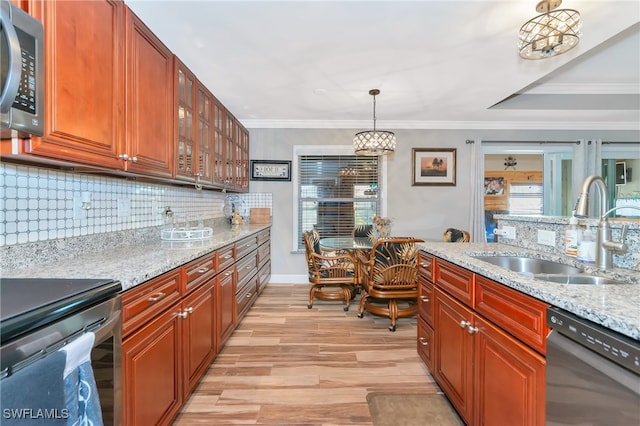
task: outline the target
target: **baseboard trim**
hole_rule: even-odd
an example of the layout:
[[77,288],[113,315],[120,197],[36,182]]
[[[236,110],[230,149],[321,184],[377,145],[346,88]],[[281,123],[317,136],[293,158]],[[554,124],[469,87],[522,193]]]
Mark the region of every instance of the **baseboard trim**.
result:
[[272,274],[269,281],[269,284],[304,284],[304,285],[308,284],[308,275],[282,274]]

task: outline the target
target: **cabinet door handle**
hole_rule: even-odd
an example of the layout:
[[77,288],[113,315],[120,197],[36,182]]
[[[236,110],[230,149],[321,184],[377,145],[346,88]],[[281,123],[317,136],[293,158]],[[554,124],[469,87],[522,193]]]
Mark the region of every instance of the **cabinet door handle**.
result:
[[246,269],[251,269],[251,267],[253,266],[250,265],[246,266],[245,270]]
[[119,158],[126,162],[127,161],[135,162],[137,161],[137,157],[129,157],[129,155],[125,153],[123,154],[121,154],[117,157]]
[[429,342],[423,337],[420,337],[419,339],[420,343],[424,346],[428,346]]
[[252,295],[252,293],[248,293],[246,297],[246,298],[250,298]]
[[464,321],[464,320],[459,323],[460,327],[464,329],[465,328],[471,325],[471,323],[467,321]]
[[166,294],[163,292],[158,292],[158,293],[148,298],[148,301],[152,302],[156,302],[166,297]]
[[421,296],[420,298],[423,302],[427,303],[431,300],[430,299],[424,296]]
[[422,262],[420,264],[421,267],[425,267],[426,268],[430,266],[430,264]]
[[180,312],[176,315],[179,317],[185,319],[188,317],[189,313],[187,312]]
[[225,275],[226,276],[228,277],[229,276],[233,273],[231,272],[226,272]]
[[469,334],[474,334],[478,332],[480,328],[474,327],[469,326],[467,330]]
[[225,259],[230,259],[231,257],[231,255],[226,255],[222,257]]
[[209,271],[209,268],[205,267],[202,267],[198,269],[197,272],[201,273],[205,273],[205,272]]

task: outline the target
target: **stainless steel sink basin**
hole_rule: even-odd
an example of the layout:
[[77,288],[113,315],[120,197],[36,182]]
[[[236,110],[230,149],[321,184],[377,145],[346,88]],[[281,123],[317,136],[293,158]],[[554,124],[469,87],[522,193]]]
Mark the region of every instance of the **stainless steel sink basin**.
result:
[[552,261],[534,258],[517,256],[474,256],[475,258],[515,272],[524,273],[528,275],[549,274],[560,274],[571,275],[581,273],[582,269],[561,263]]
[[590,275],[584,275],[580,274],[574,275],[553,275],[542,274],[534,276],[536,278],[557,283],[568,284],[598,285],[617,284],[629,284],[624,282],[605,277]]

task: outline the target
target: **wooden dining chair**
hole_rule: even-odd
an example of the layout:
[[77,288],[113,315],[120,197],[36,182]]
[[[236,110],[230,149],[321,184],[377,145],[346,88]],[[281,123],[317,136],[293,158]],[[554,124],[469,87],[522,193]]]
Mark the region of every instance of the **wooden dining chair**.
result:
[[423,240],[412,238],[399,238],[391,237],[378,240],[371,249],[368,265],[368,275],[363,281],[358,317],[362,318],[365,311],[375,315],[390,317],[391,323],[389,327],[389,331],[395,331],[397,319],[416,315],[418,310],[417,298],[419,293],[418,280],[418,249],[414,244]]
[[316,231],[308,231],[303,233],[303,237],[305,242],[305,253],[308,266],[308,278],[311,285],[309,296],[309,302],[307,306],[311,310],[315,299],[324,300],[343,300],[343,311],[349,311],[350,303],[354,295],[355,275],[353,260],[350,255],[333,253],[325,254],[320,250],[319,241],[319,237]]

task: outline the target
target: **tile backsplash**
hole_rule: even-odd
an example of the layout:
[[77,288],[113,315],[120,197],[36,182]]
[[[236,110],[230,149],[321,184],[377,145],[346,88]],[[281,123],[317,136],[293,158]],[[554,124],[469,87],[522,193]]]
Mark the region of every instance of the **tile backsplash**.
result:
[[[229,194],[207,190],[198,190],[190,186],[178,186],[141,182],[127,179],[78,173],[3,162],[0,167],[0,247],[137,229],[167,225],[172,221],[175,226],[186,224],[195,225],[199,222],[222,219],[225,197]],[[272,194],[239,194],[248,207],[272,207]],[[170,207],[174,214],[172,220],[164,214],[165,207]]]

